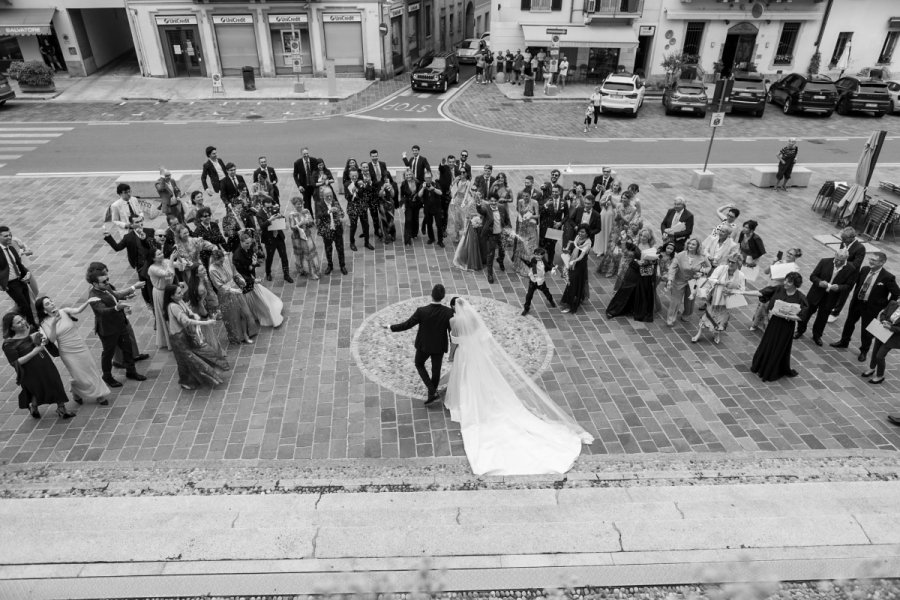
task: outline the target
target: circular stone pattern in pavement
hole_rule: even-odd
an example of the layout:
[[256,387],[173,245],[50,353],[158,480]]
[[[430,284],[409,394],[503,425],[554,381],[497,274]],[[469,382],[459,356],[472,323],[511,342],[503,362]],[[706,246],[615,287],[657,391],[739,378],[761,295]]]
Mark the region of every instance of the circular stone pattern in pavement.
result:
[[[355,333],[351,345],[351,350],[359,367],[368,379],[401,395],[425,399],[428,391],[414,367],[415,350],[414,345],[417,328],[397,333],[384,329],[383,324],[398,324],[407,320],[417,308],[430,303],[430,297],[420,297],[393,304],[369,316]],[[552,340],[540,320],[530,317],[520,317],[521,309],[493,299],[475,296],[464,296],[477,309],[500,345],[532,378],[536,378],[549,366],[553,353]],[[442,374],[447,373],[451,365],[446,354],[442,367]],[[426,365],[430,372],[430,361]]]

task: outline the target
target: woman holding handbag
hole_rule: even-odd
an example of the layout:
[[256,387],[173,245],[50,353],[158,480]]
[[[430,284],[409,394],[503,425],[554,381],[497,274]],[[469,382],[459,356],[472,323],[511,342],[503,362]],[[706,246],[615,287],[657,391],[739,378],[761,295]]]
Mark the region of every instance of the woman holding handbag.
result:
[[714,343],[718,344],[720,340],[720,333],[726,330],[730,317],[729,309],[726,301],[729,295],[745,293],[745,278],[740,268],[742,261],[741,255],[733,254],[728,258],[727,263],[716,268],[698,293],[701,297],[706,296],[706,306],[703,308],[697,333],[691,338],[691,342],[696,343],[700,340],[704,328],[714,330]]
[[171,347],[178,367],[179,385],[185,390],[192,390],[201,385],[217,386],[223,382],[217,370],[230,370],[230,366],[223,351],[217,352],[204,340],[199,328],[205,325],[214,324],[215,320],[201,320],[188,306],[184,299],[187,286],[183,283],[178,285],[167,285],[164,292],[164,312],[168,323]]

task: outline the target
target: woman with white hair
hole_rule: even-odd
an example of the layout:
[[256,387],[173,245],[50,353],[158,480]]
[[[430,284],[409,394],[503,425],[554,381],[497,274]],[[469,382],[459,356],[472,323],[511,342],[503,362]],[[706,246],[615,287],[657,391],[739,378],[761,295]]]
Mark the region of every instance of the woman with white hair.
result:
[[797,139],[792,137],[788,139],[787,146],[783,147],[778,155],[778,165],[777,178],[774,189],[777,190],[787,191],[786,187],[787,183],[791,176],[793,167],[796,161],[798,150],[797,143]]

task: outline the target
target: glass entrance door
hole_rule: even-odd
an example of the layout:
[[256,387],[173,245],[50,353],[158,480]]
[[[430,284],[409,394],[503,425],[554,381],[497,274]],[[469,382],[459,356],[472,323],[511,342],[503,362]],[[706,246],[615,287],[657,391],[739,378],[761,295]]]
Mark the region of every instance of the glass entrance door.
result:
[[197,40],[198,36],[195,28],[185,28],[183,29],[170,29],[166,31],[167,46],[175,77],[197,77],[204,76],[204,71],[200,46]]

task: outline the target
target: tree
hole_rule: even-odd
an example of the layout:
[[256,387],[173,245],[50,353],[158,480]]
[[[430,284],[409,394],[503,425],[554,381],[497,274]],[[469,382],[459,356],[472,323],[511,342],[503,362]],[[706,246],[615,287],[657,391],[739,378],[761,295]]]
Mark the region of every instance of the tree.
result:
[[661,65],[664,69],[666,74],[666,85],[674,80],[685,66],[690,65],[697,67],[699,72],[699,67],[698,62],[700,58],[696,55],[689,54],[682,52],[672,52],[665,55]]
[[807,74],[811,76],[819,73],[820,66],[821,62],[821,54],[817,49],[815,53],[811,56],[809,64],[807,71]]

